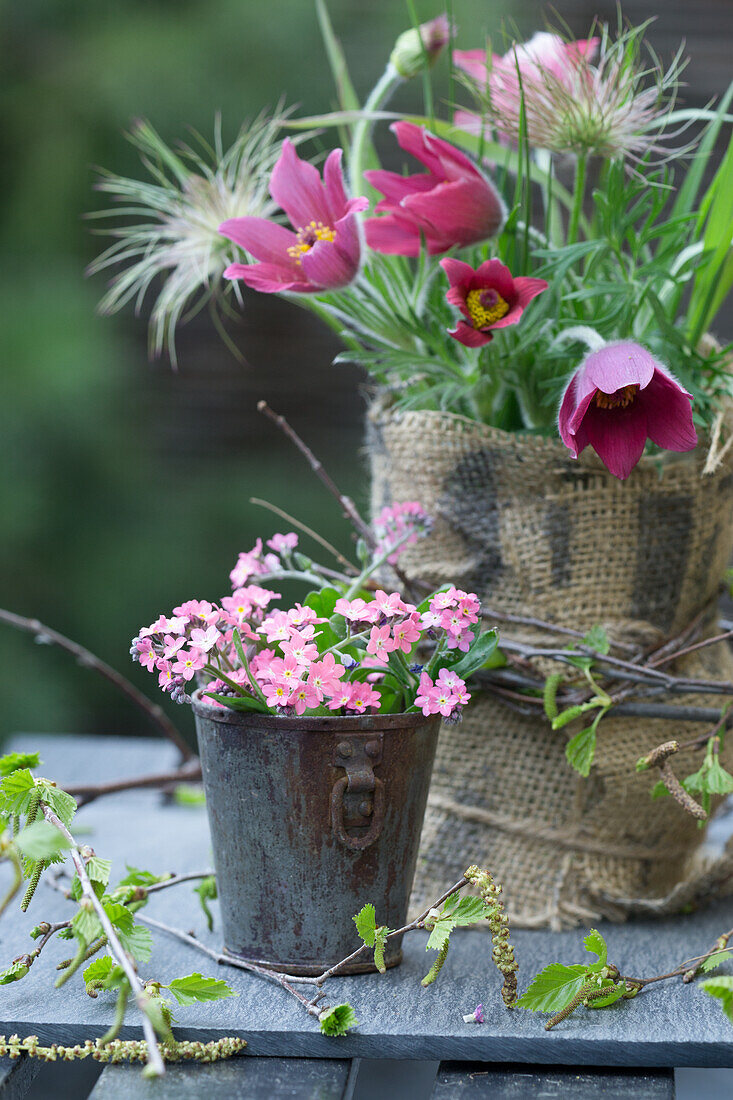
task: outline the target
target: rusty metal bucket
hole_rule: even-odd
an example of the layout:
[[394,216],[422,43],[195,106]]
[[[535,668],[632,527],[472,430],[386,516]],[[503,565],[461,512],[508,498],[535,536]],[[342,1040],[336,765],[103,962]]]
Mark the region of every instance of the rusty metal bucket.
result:
[[[360,946],[352,918],[366,902],[375,904],[377,923],[396,929],[405,923],[440,722],[417,714],[289,718],[231,711],[209,705],[197,698],[193,702],[220,899],[226,951],[259,964],[297,974],[318,974]],[[386,966],[398,965],[402,947],[397,936],[387,943]],[[368,956],[344,969],[351,974],[375,969]]]

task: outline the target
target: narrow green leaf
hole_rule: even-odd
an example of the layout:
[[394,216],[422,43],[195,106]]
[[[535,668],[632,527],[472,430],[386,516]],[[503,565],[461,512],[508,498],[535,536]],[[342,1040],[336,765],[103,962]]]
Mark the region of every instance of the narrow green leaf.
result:
[[359,111],[360,103],[350,78],[346,62],[340,42],[335,36],[325,0],[316,0],[316,10],[322,36],[332,74],[336,88],[340,108],[345,111]]

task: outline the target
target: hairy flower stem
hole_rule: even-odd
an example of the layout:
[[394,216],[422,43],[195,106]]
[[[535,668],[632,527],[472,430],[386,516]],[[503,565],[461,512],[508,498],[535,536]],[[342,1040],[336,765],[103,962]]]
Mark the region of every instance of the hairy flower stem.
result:
[[501,994],[506,1006],[512,1009],[517,999],[517,976],[518,966],[514,954],[514,948],[509,942],[509,922],[500,899],[502,889],[501,885],[495,883],[489,871],[481,869],[474,865],[465,870],[465,879],[476,887],[482,899],[492,910],[487,918],[490,928],[493,947],[492,958],[504,979]]
[[360,194],[365,185],[363,174],[367,147],[374,122],[367,116],[386,104],[396,88],[404,81],[391,61],[369,95],[363,107],[363,116],[355,125],[352,139],[349,176],[351,192],[355,195]]
[[47,861],[39,860],[34,865],[26,891],[20,905],[21,911],[26,912],[34,895],[43,872],[47,865]]
[[[37,1036],[29,1036],[22,1040],[16,1034],[9,1037],[0,1036],[0,1057],[18,1058],[24,1054],[44,1062],[69,1061],[90,1057],[94,1060],[105,1063],[144,1062],[148,1060],[149,1050],[147,1042],[138,1040],[115,1040],[104,1045],[102,1040],[87,1040],[82,1044],[67,1046],[56,1044],[41,1047]],[[155,1044],[160,1057],[169,1063],[193,1060],[204,1063],[209,1063],[235,1056],[241,1053],[247,1045],[245,1040],[233,1037],[226,1037],[207,1043],[192,1041],[177,1042],[174,1048],[164,1044]]]
[[450,940],[446,939],[439,952],[428,974],[422,979],[421,984],[424,988],[434,983],[447,958],[449,949]]
[[611,986],[603,988],[598,988],[594,977],[581,986],[580,990],[567,1006],[552,1017],[545,1025],[545,1030],[548,1031],[567,1018],[583,1003],[611,995],[619,987]]
[[577,154],[573,200],[569,222],[567,244],[573,244],[577,241],[580,218],[583,210],[587,170],[587,154]]

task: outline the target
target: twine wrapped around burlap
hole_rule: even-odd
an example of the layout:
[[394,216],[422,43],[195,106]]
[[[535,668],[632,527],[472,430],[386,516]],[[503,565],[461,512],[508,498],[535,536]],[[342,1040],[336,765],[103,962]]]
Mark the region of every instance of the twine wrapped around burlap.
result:
[[[716,596],[733,547],[733,459],[729,452],[711,473],[702,474],[708,450],[701,444],[694,453],[643,458],[624,484],[610,475],[589,448],[576,461],[558,440],[507,433],[456,415],[429,411],[396,412],[377,402],[368,417],[373,511],[392,501],[419,500],[435,521],[430,535],[404,551],[400,564],[408,577],[420,577],[436,586],[448,581],[479,594],[487,607],[585,630],[601,622],[611,638],[652,646],[682,630],[699,614],[708,612],[706,630],[714,630]],[[658,744],[676,738],[684,742],[706,731],[706,725],[608,715],[599,726],[595,761],[587,780],[571,770],[565,758],[566,741],[582,727],[575,723],[554,734],[543,716],[524,716],[486,693],[469,703],[461,725],[442,727],[413,896],[416,909],[425,907],[468,862],[488,866],[502,884],[514,925],[564,927],[605,917],[621,919],[633,911],[674,911],[733,884],[733,854],[706,861],[703,832],[672,798],[650,799],[655,773],[635,774],[635,761]],[[675,673],[733,681],[733,660],[727,646],[717,645],[676,661]],[[555,646],[559,641],[535,630],[502,625],[503,636]],[[694,705],[723,705],[725,696],[673,696],[655,700]],[[699,767],[699,756],[681,752],[674,760],[675,771],[683,777]],[[733,741],[730,737],[721,761],[733,771]]]

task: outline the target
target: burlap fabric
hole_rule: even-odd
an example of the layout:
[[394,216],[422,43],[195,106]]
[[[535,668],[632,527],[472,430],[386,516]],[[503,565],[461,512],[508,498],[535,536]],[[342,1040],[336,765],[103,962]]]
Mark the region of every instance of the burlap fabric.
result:
[[[601,622],[611,637],[652,645],[675,634],[708,609],[707,629],[714,630],[716,595],[733,546],[733,473],[730,453],[714,472],[703,475],[705,447],[691,454],[644,458],[624,484],[610,475],[589,448],[576,462],[558,440],[508,434],[456,415],[427,411],[395,412],[379,403],[370,410],[368,435],[374,512],[391,501],[419,500],[435,520],[431,535],[406,551],[400,561],[405,573],[438,585],[447,581],[478,593],[486,606],[585,630]],[[606,916],[617,920],[636,910],[667,912],[681,908],[733,884],[733,855],[706,861],[703,830],[669,797],[652,801],[648,792],[657,775],[635,774],[634,761],[660,743],[675,738],[685,741],[705,731],[706,726],[608,715],[600,724],[595,762],[587,781],[569,768],[563,750],[579,724],[553,734],[544,718],[519,714],[489,695],[480,695],[469,706],[460,725],[442,727],[413,898],[418,909],[439,895],[465,864],[487,864],[503,885],[514,925],[564,927]],[[733,661],[726,646],[718,645],[677,661],[675,672],[733,681]],[[503,636],[558,644],[536,631],[502,625]],[[711,706],[725,698],[677,695],[663,701]],[[700,766],[691,755],[679,754],[674,769],[683,777]],[[733,771],[732,738],[722,762]]]

